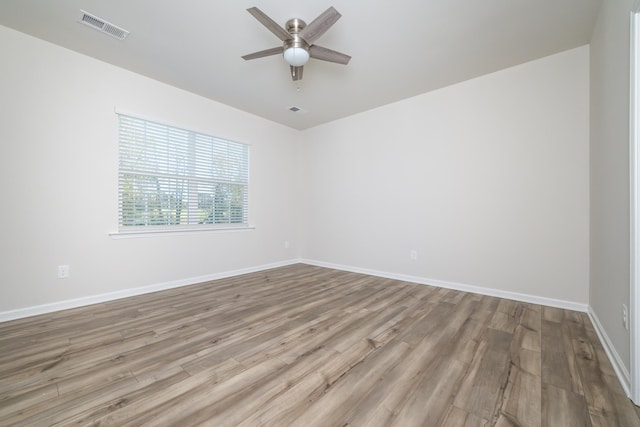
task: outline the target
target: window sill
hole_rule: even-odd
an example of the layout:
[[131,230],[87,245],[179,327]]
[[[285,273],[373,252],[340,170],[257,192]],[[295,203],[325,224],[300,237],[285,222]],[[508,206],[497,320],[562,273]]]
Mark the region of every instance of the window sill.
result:
[[222,232],[238,232],[255,230],[255,226],[242,226],[240,227],[234,227],[190,228],[170,230],[142,230],[120,231],[110,232],[109,236],[114,239],[145,238],[165,236],[173,236],[190,235],[202,233],[208,233],[213,232],[217,233]]

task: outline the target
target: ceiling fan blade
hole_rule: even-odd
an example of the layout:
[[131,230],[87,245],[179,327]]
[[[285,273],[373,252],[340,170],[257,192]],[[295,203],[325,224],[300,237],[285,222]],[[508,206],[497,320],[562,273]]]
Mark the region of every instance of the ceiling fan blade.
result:
[[256,52],[242,56],[242,58],[246,60],[250,60],[278,54],[280,54],[284,51],[282,47],[275,47],[277,48],[272,48]]
[[315,45],[311,45],[310,48],[310,56],[313,58],[330,62],[346,65],[351,60],[351,56],[330,49]]
[[284,41],[291,39],[293,37],[288,32],[269,17],[256,7],[252,7],[246,10],[251,14],[268,29],[281,40]]
[[331,27],[342,15],[333,7],[329,7],[329,8],[304,28],[300,31],[299,36],[305,40],[307,44],[311,45]]
[[303,66],[290,66],[292,78],[294,82],[295,81],[302,80],[303,74]]

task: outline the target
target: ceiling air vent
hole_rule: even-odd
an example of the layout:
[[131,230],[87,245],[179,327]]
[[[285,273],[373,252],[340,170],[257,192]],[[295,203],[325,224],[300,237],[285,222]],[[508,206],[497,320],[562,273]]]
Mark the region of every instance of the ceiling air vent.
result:
[[286,108],[291,112],[299,115],[303,114],[306,114],[308,111],[304,109],[297,106],[293,106]]
[[286,108],[290,111],[297,114],[305,114],[309,111],[302,108],[296,106],[292,106],[288,108]]
[[96,16],[81,10],[80,18],[79,22],[91,27],[97,30],[110,36],[120,40],[124,40],[129,34],[129,32],[100,18]]

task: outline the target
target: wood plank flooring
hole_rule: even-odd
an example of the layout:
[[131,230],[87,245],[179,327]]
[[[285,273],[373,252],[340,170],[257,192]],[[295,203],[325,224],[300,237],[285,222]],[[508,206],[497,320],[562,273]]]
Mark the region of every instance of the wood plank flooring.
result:
[[582,313],[300,264],[56,313],[0,323],[0,426],[104,425],[127,426],[444,426],[449,427],[502,426],[640,426],[638,411],[624,395],[588,317]]

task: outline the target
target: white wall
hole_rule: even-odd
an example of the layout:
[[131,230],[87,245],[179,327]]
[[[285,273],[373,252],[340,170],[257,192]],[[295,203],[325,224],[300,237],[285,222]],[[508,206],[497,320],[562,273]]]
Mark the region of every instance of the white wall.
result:
[[[0,177],[2,184],[2,206],[0,210],[1,258],[0,313],[50,303],[287,261],[297,259],[297,218],[294,186],[296,170],[296,131],[28,36],[0,26],[0,42],[3,57],[0,69]],[[192,234],[181,236],[115,240],[107,234],[117,230],[117,120],[114,107],[251,145],[250,221],[256,227],[254,231]],[[70,264],[71,277],[64,280],[56,278],[58,264]],[[289,250],[284,248],[284,240],[292,242]]]
[[[75,53],[0,26],[4,57],[0,87],[0,171],[6,203],[0,214],[2,237],[0,312],[294,260],[300,257],[323,262],[514,292],[585,304],[588,297],[588,46],[572,50],[301,132],[282,126]],[[108,233],[117,229],[117,123],[114,107],[251,144],[251,221],[257,229],[245,232],[196,234],[140,239],[112,239]],[[71,278],[56,279],[56,265],[70,264]],[[410,249],[418,250],[418,260],[409,260]],[[285,239],[293,245],[285,250]]]
[[622,304],[630,305],[630,206],[629,183],[629,64],[630,15],[635,0],[604,0],[593,34],[591,45],[591,108],[590,179],[591,183],[590,206],[591,223],[590,228],[590,304],[626,369],[630,367],[630,334],[622,325]]
[[[302,225],[302,257],[317,262],[463,284],[586,304],[588,300],[588,228],[589,48],[584,46],[308,130],[303,133],[301,186],[303,190]],[[412,261],[409,255],[412,248],[418,251],[418,260]]]

